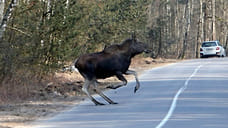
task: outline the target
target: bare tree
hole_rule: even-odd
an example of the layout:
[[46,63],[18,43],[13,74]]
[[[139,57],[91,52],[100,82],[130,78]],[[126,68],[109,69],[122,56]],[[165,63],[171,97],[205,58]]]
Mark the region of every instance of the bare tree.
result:
[[4,14],[5,0],[0,0],[0,21],[2,21]]
[[[3,33],[4,32],[7,25],[7,22],[11,15],[13,9],[16,4],[17,1],[15,0],[11,0],[11,2],[8,7],[6,11],[6,12],[2,18],[0,26],[0,41],[2,39]],[[0,8],[4,10],[4,4],[3,6],[2,4],[6,3],[4,2],[6,1],[2,0],[1,3],[1,7],[3,7],[3,8]],[[2,10],[0,13],[3,12]]]
[[216,40],[216,28],[215,24],[216,24],[215,18],[216,14],[214,13],[216,12],[215,8],[216,10],[215,5],[215,0],[210,1],[213,3],[211,3],[212,5],[212,32],[213,36],[212,34],[212,40]]
[[[1,23],[2,24],[4,15],[5,1],[6,0],[0,0],[0,25]],[[0,39],[1,39],[3,31],[2,27],[3,26],[1,24],[0,32]]]
[[200,9],[199,14],[198,27],[197,26],[198,31],[197,29],[197,35],[196,48],[196,52],[195,57],[198,58],[199,58],[200,45],[200,41],[201,42],[203,38],[202,39],[203,33],[203,6],[202,8],[203,5],[202,0],[200,0],[200,7],[199,11]]
[[184,27],[184,32],[185,30],[184,34],[183,45],[182,51],[179,56],[179,57],[177,58],[182,59],[186,56],[185,55],[187,47],[188,35],[190,27],[191,19],[190,20],[191,14],[189,2],[189,0],[186,0],[185,10],[184,13],[185,11],[184,16],[186,21],[186,25]]
[[228,34],[226,37],[226,42],[224,47],[226,50],[227,51],[228,39]]

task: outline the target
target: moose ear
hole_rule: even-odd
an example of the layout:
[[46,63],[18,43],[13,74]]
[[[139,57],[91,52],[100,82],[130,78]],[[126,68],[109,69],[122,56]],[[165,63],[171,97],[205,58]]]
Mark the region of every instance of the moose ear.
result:
[[134,31],[132,34],[132,39],[135,40],[136,40],[136,35]]

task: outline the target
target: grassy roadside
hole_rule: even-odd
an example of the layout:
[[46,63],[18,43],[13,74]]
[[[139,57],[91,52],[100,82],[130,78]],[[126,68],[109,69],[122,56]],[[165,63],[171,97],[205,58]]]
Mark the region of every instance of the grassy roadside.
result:
[[[55,115],[60,112],[72,107],[73,106],[78,104],[86,98],[85,94],[81,90],[83,82],[83,78],[77,73],[71,73],[56,73],[54,78],[44,86],[34,91],[34,97],[32,97],[28,100],[17,103],[5,104],[0,104],[0,128],[24,128],[29,127],[29,122],[39,119],[43,118],[47,118]],[[169,59],[155,59],[147,58],[137,57],[133,59],[130,69],[135,70],[140,76],[145,70],[161,66],[168,64],[177,62],[177,60]],[[104,90],[108,84],[112,84],[119,81],[114,77],[103,80],[100,80],[101,84],[99,87]],[[126,76],[128,81],[133,79],[133,76]]]

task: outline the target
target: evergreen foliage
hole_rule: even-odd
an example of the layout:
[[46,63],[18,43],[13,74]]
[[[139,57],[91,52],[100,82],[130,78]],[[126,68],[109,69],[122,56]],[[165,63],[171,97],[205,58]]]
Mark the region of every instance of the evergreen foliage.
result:
[[147,0],[102,0],[89,1],[83,0],[72,1],[60,0],[47,1],[33,0],[20,0],[7,24],[7,27],[0,45],[0,62],[1,78],[14,75],[17,72],[23,70],[35,75],[41,75],[54,72],[59,68],[64,65],[65,62],[71,61],[81,54],[88,52],[93,52],[102,49],[106,45],[113,43],[118,43],[125,38],[130,36],[133,31],[136,31],[139,35],[143,35],[144,30],[146,23],[146,8],[148,3]]

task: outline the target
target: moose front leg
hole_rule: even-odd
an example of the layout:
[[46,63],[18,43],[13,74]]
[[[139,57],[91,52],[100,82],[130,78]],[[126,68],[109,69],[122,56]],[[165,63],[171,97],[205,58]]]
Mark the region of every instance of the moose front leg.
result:
[[139,89],[140,85],[137,74],[136,72],[131,70],[126,70],[128,71],[124,74],[130,75],[134,75],[135,76],[136,84],[134,91],[135,94],[138,89]]
[[122,81],[122,83],[114,85],[111,85],[106,88],[115,89],[116,89],[123,86],[127,85],[127,81],[124,76],[123,76],[121,72],[117,72],[116,75],[117,78],[121,81]]

